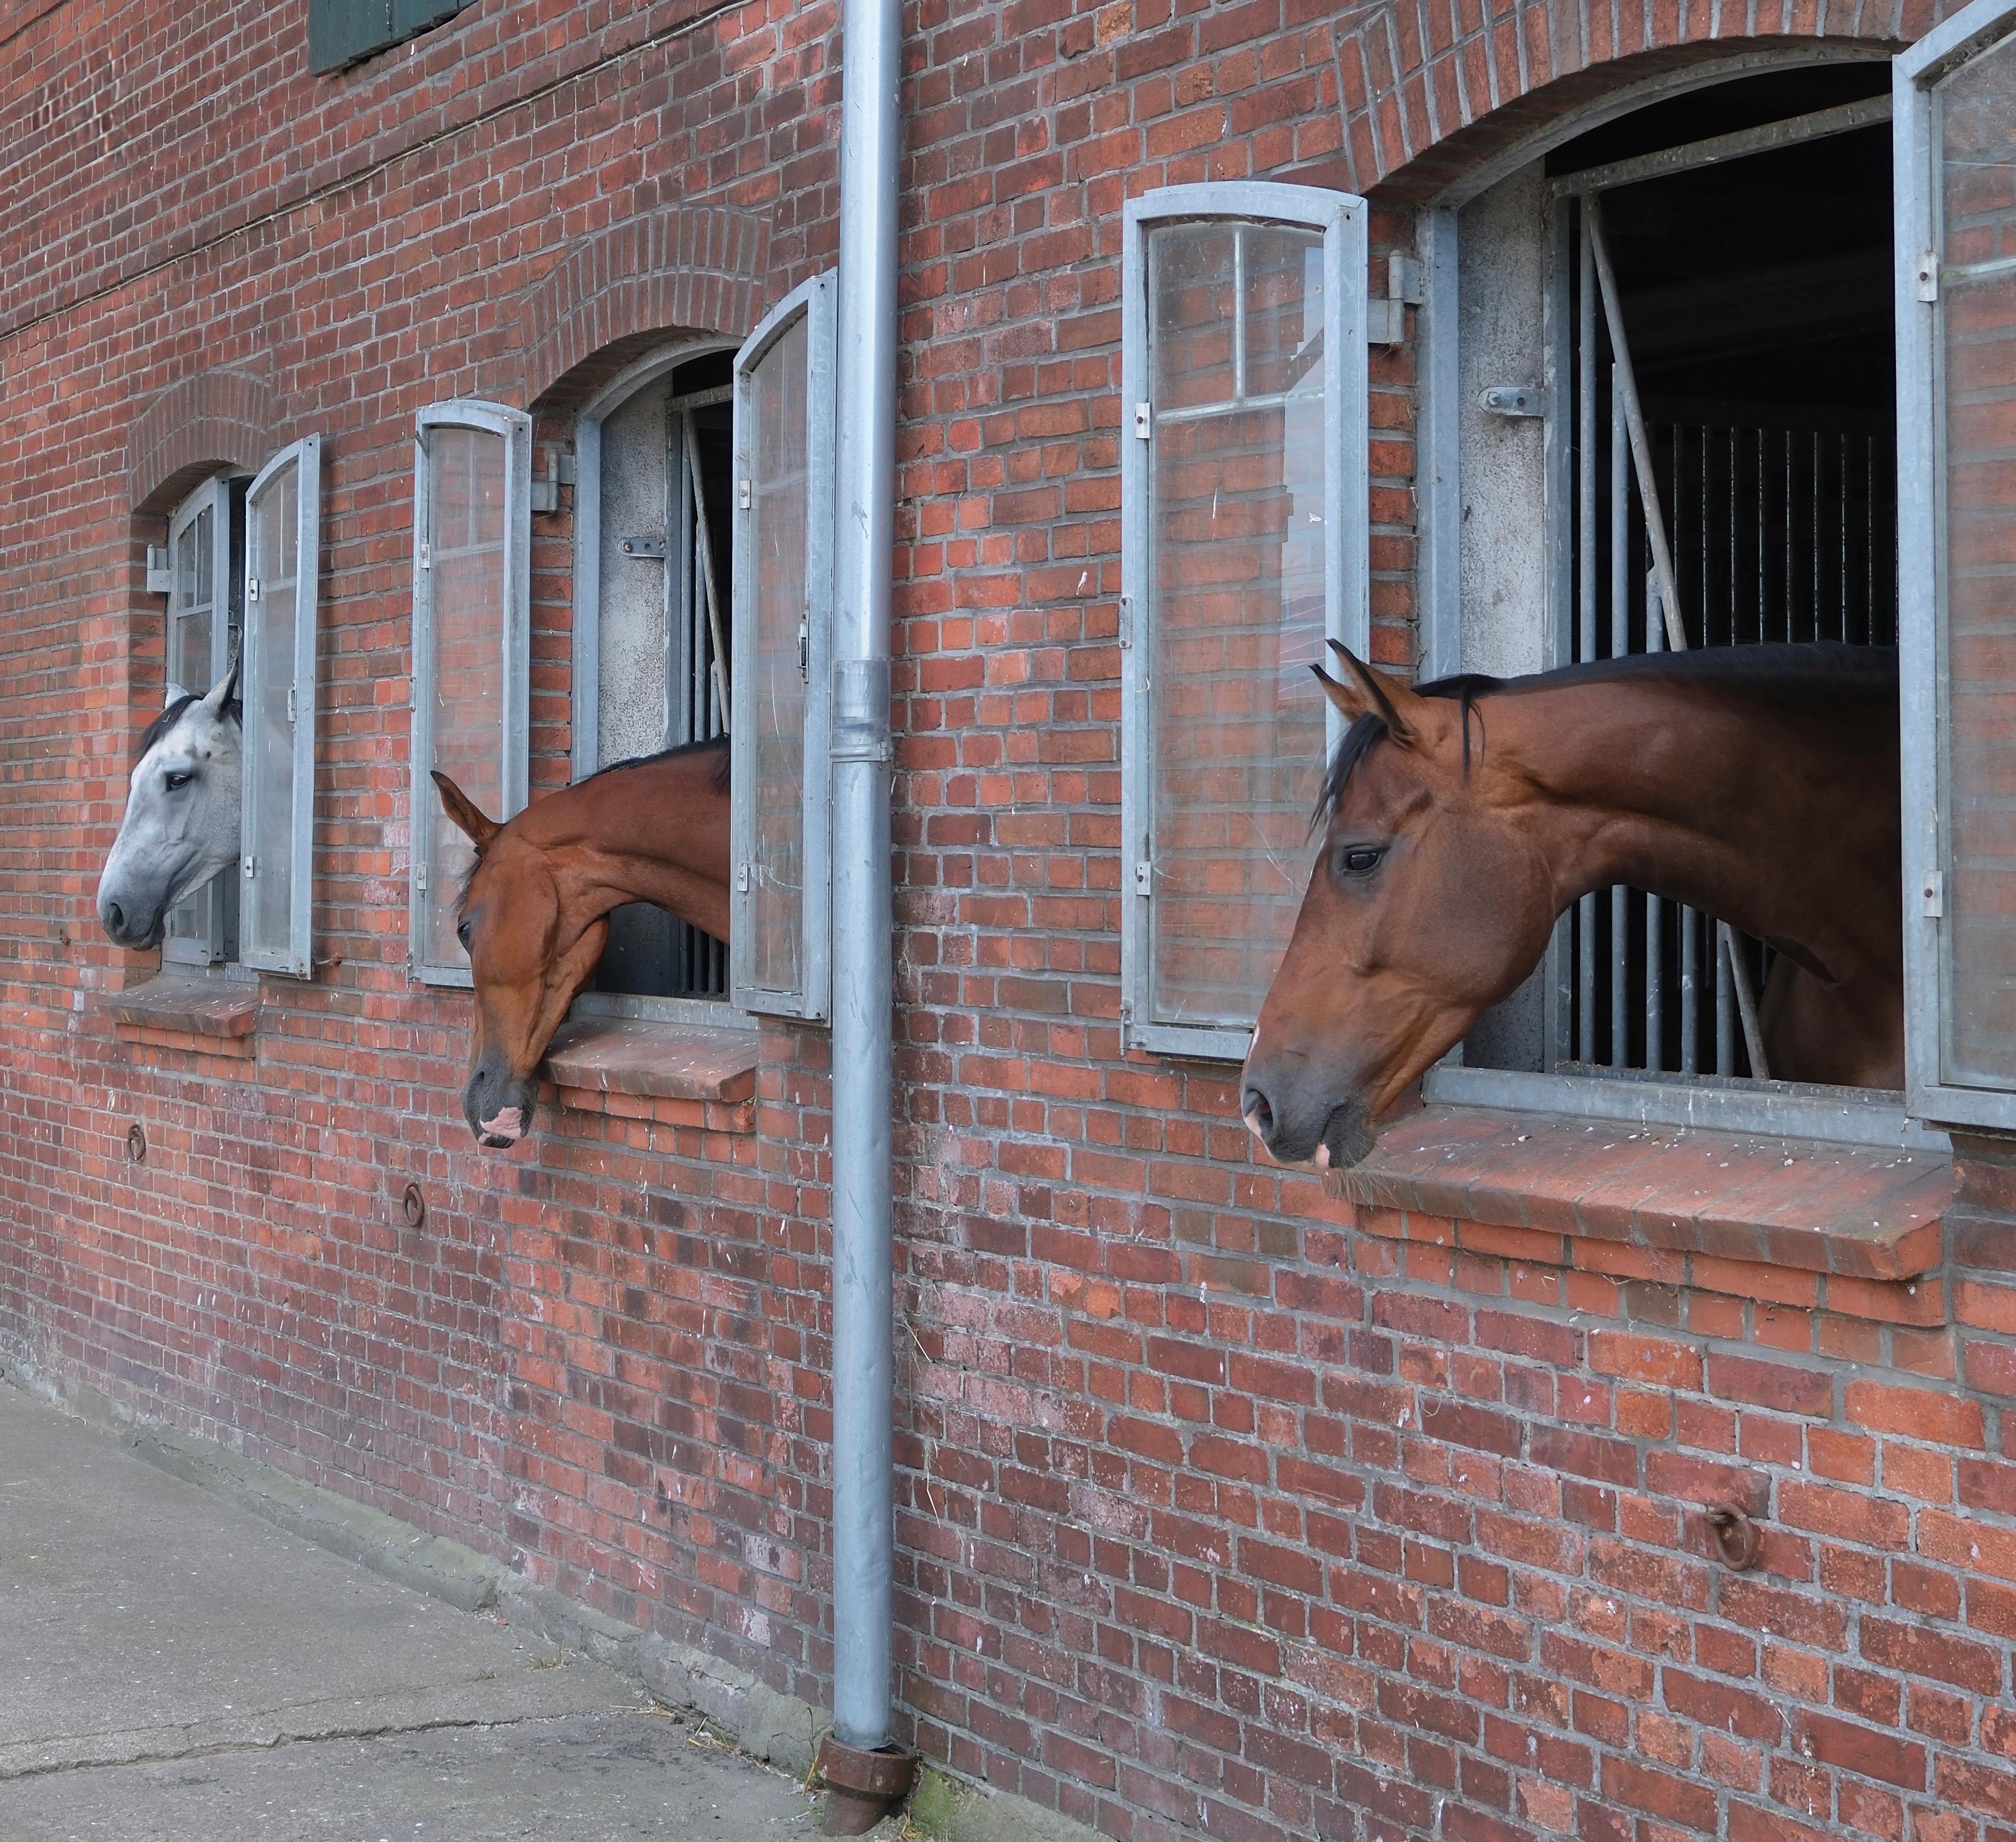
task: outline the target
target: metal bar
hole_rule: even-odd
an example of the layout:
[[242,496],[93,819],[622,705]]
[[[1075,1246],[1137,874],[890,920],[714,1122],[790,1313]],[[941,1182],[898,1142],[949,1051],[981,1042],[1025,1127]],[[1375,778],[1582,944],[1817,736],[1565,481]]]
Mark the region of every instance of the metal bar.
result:
[[721,618],[699,452],[692,410],[680,412],[697,528],[695,547],[700,567],[708,630],[711,642],[711,671],[718,727],[710,725],[708,733],[718,734],[727,730],[731,704],[729,655]]
[[890,1735],[893,1620],[892,923],[888,706],[896,408],[897,253],[902,20],[900,0],[844,0],[840,176],[837,493],[833,616],[832,1057],[832,1170],[833,1721],[843,1743],[869,1750],[885,1744]]
[[[1618,373],[1614,362],[1610,373],[1609,534],[1610,657],[1616,659],[1630,652],[1628,555],[1629,521],[1627,436]],[[1611,1060],[1612,1066],[1622,1067],[1629,1064],[1629,906],[1627,889],[1618,885],[1611,890],[1610,940]]]
[[1593,892],[1582,896],[1577,903],[1577,1022],[1578,1059],[1586,1064],[1595,1061],[1595,939],[1596,899]]
[[1555,179],[1552,187],[1557,196],[1585,195],[1650,178],[1690,171],[1781,147],[1859,130],[1891,119],[1891,98],[1888,94],[1593,168]]
[[[1600,200],[1591,196],[1583,200],[1586,246],[1593,254],[1605,308],[1618,387],[1621,390],[1648,539],[1659,577],[1669,638],[1675,651],[1686,650],[1688,639],[1679,618],[1679,594],[1643,421],[1631,364],[1615,276],[1604,236]],[[1749,994],[1748,969],[1738,958],[1734,935],[1726,923],[1718,922],[1719,935],[1737,991],[1755,1079],[1769,1079],[1754,1004]]]
[[1735,1019],[1728,957],[1723,950],[1719,923],[1712,935],[1716,945],[1712,956],[1715,964],[1715,1024],[1716,1073],[1732,1076],[1735,1071]]
[[[1645,1069],[1655,1072],[1661,1069],[1664,1052],[1663,904],[1659,898],[1649,893],[1645,896]],[[1649,654],[1662,651],[1664,638],[1658,604],[1658,589],[1655,574],[1648,571],[1644,575],[1645,651]],[[1677,434],[1676,431],[1676,479],[1677,482]]]
[[1700,1072],[1698,997],[1698,911],[1684,907],[1680,909],[1680,1072],[1692,1075]]
[[[1576,386],[1578,596],[1578,658],[1586,662],[1597,656],[1595,390],[1596,384],[1595,287],[1593,259],[1585,221],[1579,247],[1578,358]],[[1596,1023],[1595,1015],[1596,899],[1593,892],[1581,898],[1578,904],[1577,1004],[1579,1058],[1586,1063],[1595,1060]]]

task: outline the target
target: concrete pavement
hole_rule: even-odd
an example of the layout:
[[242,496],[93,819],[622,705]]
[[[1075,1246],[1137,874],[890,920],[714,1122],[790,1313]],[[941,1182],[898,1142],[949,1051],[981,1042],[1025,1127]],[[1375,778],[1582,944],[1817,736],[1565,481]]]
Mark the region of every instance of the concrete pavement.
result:
[[0,1382],[0,1842],[149,1842],[201,1837],[207,1842],[470,1842],[553,1837],[581,1842],[780,1842],[817,1833],[815,1808],[792,1779],[752,1763],[666,1715],[631,1678],[488,1615],[463,1612],[319,1548],[135,1456],[113,1438]]

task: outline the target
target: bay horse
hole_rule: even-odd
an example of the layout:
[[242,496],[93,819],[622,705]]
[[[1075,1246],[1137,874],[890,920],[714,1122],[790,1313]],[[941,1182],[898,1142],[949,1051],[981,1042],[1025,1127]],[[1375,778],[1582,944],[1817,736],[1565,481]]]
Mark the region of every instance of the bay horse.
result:
[[1767,1062],[1776,1079],[1895,1089],[1903,1085],[1903,1030],[1897,653],[1892,648],[1778,644],[1634,655],[1502,681],[1471,675],[1412,687],[1334,645],[1347,679],[1314,669],[1348,727],[1332,760],[1318,813],[1323,842],[1287,948],[1262,1005],[1243,1071],[1240,1107],[1247,1126],[1278,1162],[1343,1167],[1367,1155],[1381,1116],[1539,964],[1557,918],[1582,894],[1621,884],[1691,906],[1768,943],[1777,954],[1759,1010]]
[[170,911],[239,859],[243,744],[238,666],[235,661],[225,678],[206,694],[183,695],[157,714],[139,740],[121,824],[102,872],[95,906],[107,935],[121,946],[144,951],[160,944]]
[[481,1144],[508,1148],[529,1131],[537,1099],[536,1069],[570,1006],[592,977],[607,940],[610,912],[628,902],[650,903],[725,942],[729,935],[729,744],[725,737],[614,766],[531,804],[506,824],[491,820],[444,773],[432,773],[447,814],[470,839],[477,853],[458,907],[458,935],[471,961],[476,1008],[471,1064],[463,1098],[465,1117]]

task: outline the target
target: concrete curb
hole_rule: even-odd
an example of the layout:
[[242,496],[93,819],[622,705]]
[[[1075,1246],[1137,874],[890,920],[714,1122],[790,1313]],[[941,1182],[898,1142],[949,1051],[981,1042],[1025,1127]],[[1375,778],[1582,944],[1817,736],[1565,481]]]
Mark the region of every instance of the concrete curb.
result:
[[[704,1652],[632,1627],[524,1579],[499,1561],[447,1537],[431,1536],[394,1517],[194,1436],[137,1423],[99,1390],[48,1378],[15,1352],[0,1352],[0,1379],[13,1379],[59,1410],[113,1433],[135,1456],[305,1540],[466,1612],[494,1613],[639,1682],[656,1700],[676,1712],[698,1714],[741,1750],[762,1761],[801,1774],[808,1769],[830,1721],[821,1710],[771,1689],[753,1675]],[[963,1783],[931,1766],[923,1772],[907,1813],[916,1829],[938,1842],[1107,1842],[1098,1832],[1024,1799]]]

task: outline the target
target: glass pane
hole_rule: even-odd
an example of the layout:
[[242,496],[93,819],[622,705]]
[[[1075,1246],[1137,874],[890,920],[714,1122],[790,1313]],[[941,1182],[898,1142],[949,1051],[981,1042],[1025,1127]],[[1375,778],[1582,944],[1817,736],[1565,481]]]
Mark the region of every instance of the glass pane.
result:
[[808,316],[801,316],[769,347],[751,377],[751,557],[754,572],[754,750],[751,979],[762,990],[794,993],[802,988],[805,676],[803,644],[807,614],[805,534],[808,524]]
[[502,437],[472,428],[434,427],[427,433],[431,556],[433,760],[417,766],[413,794],[428,827],[429,885],[421,922],[420,956],[426,964],[460,967],[467,959],[455,934],[455,910],[473,854],[466,837],[445,813],[426,772],[435,767],[451,777],[475,804],[493,818],[502,816],[503,625],[506,593],[506,443]]
[[1945,631],[1948,679],[1949,894],[1945,940],[1945,1076],[1953,1081],[2000,1087],[2016,1087],[2016,553],[2008,534],[2016,525],[2016,41],[2007,41],[1960,68],[1939,92],[1943,239],[1942,294]]
[[247,882],[247,945],[263,953],[283,953],[288,944],[291,891],[295,716],[290,712],[296,640],[298,468],[290,465],[272,481],[250,514],[252,555],[248,572],[259,581],[259,598],[246,607],[248,629],[256,624],[257,638],[248,654],[256,678],[243,688],[250,830],[243,849],[254,859],[254,873]]
[[1319,658],[1326,629],[1322,237],[1314,230],[1217,223],[1157,229],[1150,234],[1150,496],[1151,1015],[1158,1023],[1250,1025],[1291,932],[1307,879],[1309,819],[1323,769],[1326,705],[1307,665]]
[[[214,579],[213,543],[214,510],[207,505],[185,524],[175,539],[174,582],[167,628],[166,701],[207,690],[211,686]],[[214,909],[221,877],[170,910],[165,925],[170,958],[208,958],[214,932]]]

